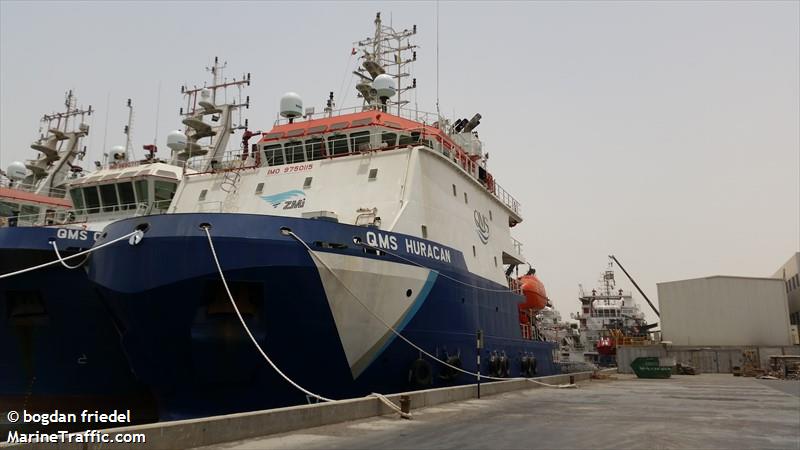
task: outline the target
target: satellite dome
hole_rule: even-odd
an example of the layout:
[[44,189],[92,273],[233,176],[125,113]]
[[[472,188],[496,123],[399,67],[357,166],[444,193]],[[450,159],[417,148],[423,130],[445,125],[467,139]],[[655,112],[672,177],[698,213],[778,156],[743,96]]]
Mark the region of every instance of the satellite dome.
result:
[[301,97],[297,94],[293,92],[287,92],[280,98],[280,116],[291,119],[297,117],[303,116],[303,103]]
[[8,178],[12,180],[17,181],[21,180],[27,176],[27,170],[23,162],[15,161],[8,166],[6,173]]
[[126,149],[123,145],[112,146],[110,153],[110,157],[112,161],[124,161],[126,158]]
[[178,130],[174,130],[168,134],[167,139],[167,147],[174,151],[181,151],[185,149],[187,145],[187,137],[182,131]]
[[375,90],[378,97],[382,99],[385,98],[389,98],[395,95],[396,92],[395,87],[395,83],[393,79],[390,75],[386,74],[379,74],[373,81],[372,85]]
[[206,100],[210,98],[211,96],[211,91],[208,89],[205,88],[201,90],[200,95],[202,99]]

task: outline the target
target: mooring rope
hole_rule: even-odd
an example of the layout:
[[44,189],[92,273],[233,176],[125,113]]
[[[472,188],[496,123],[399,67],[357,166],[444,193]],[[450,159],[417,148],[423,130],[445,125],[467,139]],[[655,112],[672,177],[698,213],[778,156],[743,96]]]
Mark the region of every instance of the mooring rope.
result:
[[[221,267],[209,230],[208,226],[202,227],[206,234],[213,258],[222,282],[229,299],[239,320],[253,344],[262,356],[271,367],[277,373],[286,381],[294,387],[309,396],[325,402],[335,402],[340,400],[331,399],[312,392],[301,386],[285,374],[269,357],[257,341],[245,321],[232,295]],[[412,414],[403,412],[399,407],[383,395],[378,393],[373,393],[368,396],[376,398],[385,404],[405,418],[410,419]]]
[[85,259],[76,265],[72,266],[66,263],[60,254],[57,243],[55,240],[49,242],[53,247],[55,251],[56,255],[58,259],[65,268],[72,270],[76,269],[80,267],[88,261],[88,254]]
[[[76,258],[83,255],[87,255],[93,252],[135,235],[144,233],[140,229],[132,232],[100,245],[63,258],[59,257],[58,259],[46,263],[12,272],[0,275],[0,279],[7,278],[43,268],[60,263],[66,265],[64,262],[71,259]],[[56,248],[56,252],[58,256],[58,251]]]

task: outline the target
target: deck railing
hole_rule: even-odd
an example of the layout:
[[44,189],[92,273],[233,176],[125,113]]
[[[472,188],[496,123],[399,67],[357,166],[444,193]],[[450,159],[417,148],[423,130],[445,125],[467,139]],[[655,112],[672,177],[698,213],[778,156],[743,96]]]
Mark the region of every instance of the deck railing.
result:
[[[319,135],[309,135],[297,136],[294,140],[301,143],[303,152],[303,160],[288,162],[285,154],[281,164],[273,165],[262,155],[260,149],[246,154],[240,149],[227,152],[220,157],[196,157],[186,161],[184,168],[196,171],[192,175],[203,173],[250,169],[267,166],[278,167],[346,156],[371,152],[386,151],[412,146],[423,145],[441,154],[476,180],[488,191],[519,217],[521,213],[521,204],[509,193],[494,181],[490,174],[482,169],[478,162],[464,151],[448,142],[440,142],[435,135],[427,134],[424,128],[403,131],[410,134],[418,132],[418,137],[415,141],[401,145],[399,139],[395,141],[396,145],[392,145],[382,142],[384,130],[360,136],[359,139],[367,138],[369,142],[360,143],[357,148],[352,148],[355,139],[351,136],[347,138],[348,151],[337,154],[330,154],[327,140],[317,141],[312,145],[322,144],[322,155],[314,159],[310,153],[308,139],[319,137]],[[281,138],[280,142],[284,140],[291,142],[293,138]],[[480,177],[483,170],[484,177]],[[397,135],[402,133],[394,131]]]
[[134,203],[77,209],[65,209],[33,214],[4,217],[0,218],[0,227],[12,227],[49,226],[78,224],[111,220],[118,218],[157,214],[166,212],[172,200],[160,200],[147,203]]
[[62,188],[49,188],[37,193],[37,189],[38,185],[34,184],[23,184],[18,182],[14,182],[4,177],[0,177],[0,187],[18,190],[24,192],[35,193],[46,196],[56,198],[63,198],[66,196],[67,190]]
[[510,237],[513,247],[514,251],[520,256],[524,255],[523,254],[522,249],[522,243],[512,237]]

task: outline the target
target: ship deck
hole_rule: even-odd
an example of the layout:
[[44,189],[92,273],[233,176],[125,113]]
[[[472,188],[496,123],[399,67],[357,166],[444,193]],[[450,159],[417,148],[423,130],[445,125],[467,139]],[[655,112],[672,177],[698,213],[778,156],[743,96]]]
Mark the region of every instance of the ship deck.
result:
[[217,445],[212,448],[237,449],[279,449],[466,448],[505,449],[531,448],[612,449],[667,448],[798,448],[800,444],[800,382],[734,377],[729,374],[704,374],[693,376],[674,376],[669,379],[638,379],[631,375],[617,374],[614,381],[596,380],[580,384],[580,389],[531,389],[414,410],[414,420],[403,420],[393,416],[383,416]]

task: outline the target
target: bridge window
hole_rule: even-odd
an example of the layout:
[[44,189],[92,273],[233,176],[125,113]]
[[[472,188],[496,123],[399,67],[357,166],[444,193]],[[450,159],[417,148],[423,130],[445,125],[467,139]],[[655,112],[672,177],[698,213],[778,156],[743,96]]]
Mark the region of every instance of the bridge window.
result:
[[263,193],[264,183],[262,182],[257,184],[255,192],[256,195],[259,195]]
[[73,203],[73,209],[80,210],[84,209],[83,193],[81,189],[70,189],[70,195],[72,199]]
[[100,203],[98,191],[96,186],[91,186],[83,189],[84,198],[86,203],[86,213],[91,214],[99,212]]
[[113,211],[117,209],[118,201],[116,190],[114,184],[99,185],[100,194],[103,205],[103,211]]
[[177,187],[177,183],[157,180],[154,183],[154,205],[156,208],[165,209],[168,207],[170,201],[173,197]]
[[285,151],[286,163],[288,164],[304,162],[305,160],[303,146],[302,142],[297,141],[293,142],[285,143]]
[[19,213],[19,205],[14,203],[0,201],[0,217],[16,217]]
[[313,138],[307,140],[305,144],[306,154],[306,160],[309,161],[318,160],[324,158],[325,156],[324,142],[322,138]]
[[148,184],[147,180],[137,180],[135,184],[136,195],[138,203],[149,203]]
[[28,221],[32,222],[37,220],[40,212],[40,208],[36,206],[23,204],[21,206],[21,211],[20,216],[24,217]]
[[121,209],[135,209],[136,205],[134,204],[136,203],[133,186],[131,182],[125,182],[117,184],[117,188],[120,200]]
[[388,132],[383,132],[381,136],[381,138],[382,144],[386,144],[387,147],[396,147],[397,135],[396,133]]
[[399,137],[399,141],[398,146],[403,147],[414,144],[418,141],[411,136],[403,134],[402,133]]
[[370,144],[370,131],[363,131],[351,133],[351,148],[355,151],[365,151],[369,150]]
[[264,146],[265,158],[267,165],[272,166],[280,165],[284,164],[284,159],[282,146],[279,144]]
[[328,138],[328,142],[331,156],[336,156],[350,153],[349,152],[347,135],[335,135]]

